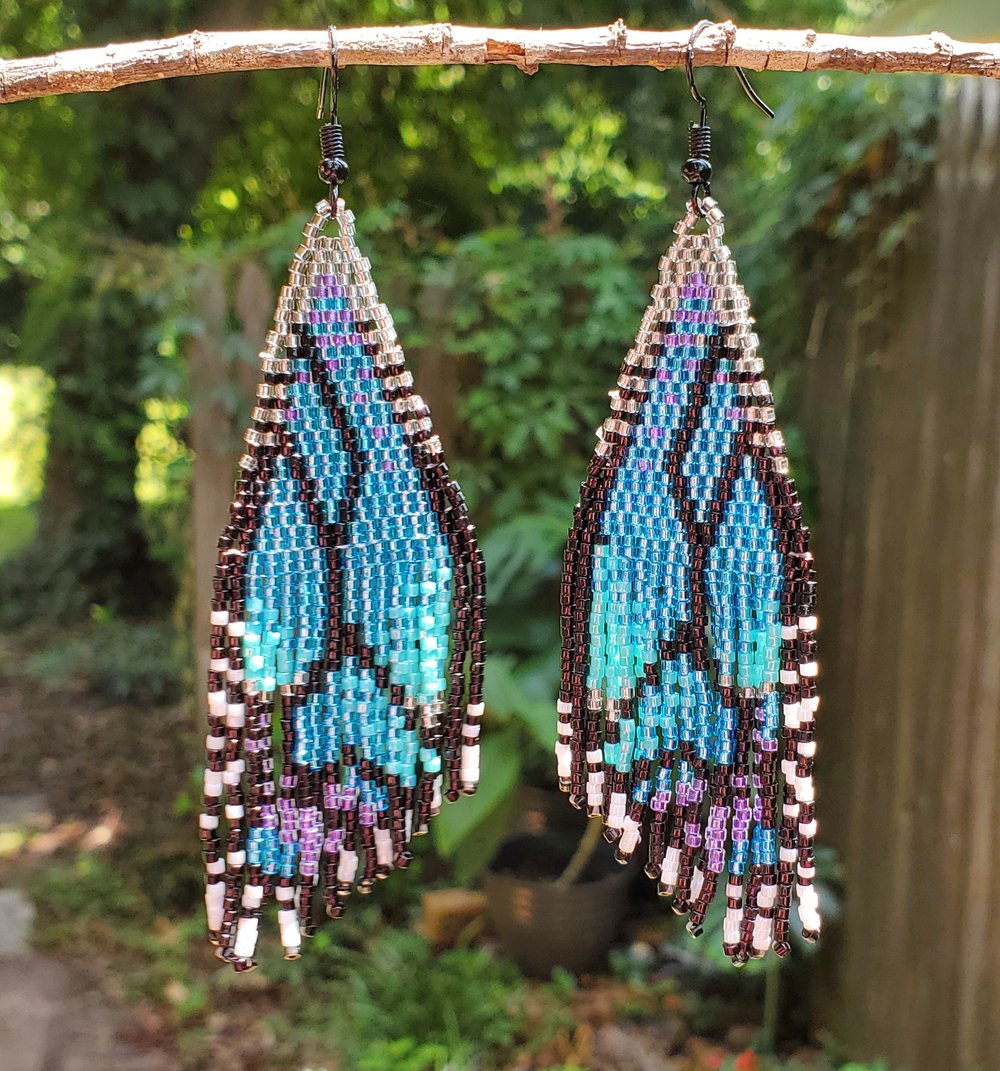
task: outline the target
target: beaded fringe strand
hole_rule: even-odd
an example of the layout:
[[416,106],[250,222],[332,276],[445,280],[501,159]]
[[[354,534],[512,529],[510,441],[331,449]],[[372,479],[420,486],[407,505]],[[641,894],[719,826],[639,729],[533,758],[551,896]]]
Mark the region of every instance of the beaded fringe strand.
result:
[[[367,262],[355,244],[353,214],[324,199],[305,228],[261,356],[263,373],[227,528],[221,533],[213,604],[204,807],[200,822],[207,876],[206,901],[210,939],[239,971],[252,967],[263,905],[274,897],[285,956],[298,956],[302,936],[312,933],[313,891],[320,887],[328,915],[338,917],[352,888],[363,892],[411,859],[408,846],[442,804],[475,790],[479,774],[485,577],[482,559],[459,487],[450,478],[424,402],[414,391],[388,310],[379,302]],[[339,233],[323,235],[332,222]]]
[[817,705],[813,563],[809,543],[758,349],[747,299],[724,241],[723,215],[713,198],[701,201],[708,232],[693,234],[699,216],[692,207],[678,223],[634,346],[625,359],[574,516],[566,556],[561,600],[563,657],[556,752],[561,786],[592,815],[602,815],[621,862],[632,856],[648,823],[648,872],[697,936],[727,868],[722,944],[737,964],[774,950],[786,955],[793,888],[804,937],[815,940],[820,928],[814,861],[813,729]]

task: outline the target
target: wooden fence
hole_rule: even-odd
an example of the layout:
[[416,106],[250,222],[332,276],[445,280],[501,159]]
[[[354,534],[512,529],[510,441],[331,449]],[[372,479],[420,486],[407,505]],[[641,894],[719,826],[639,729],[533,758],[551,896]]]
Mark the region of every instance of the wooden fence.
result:
[[[989,1071],[1000,1066],[1000,635],[1000,84],[957,82],[941,122],[939,163],[912,236],[898,249],[887,272],[850,271],[859,264],[829,263],[820,277],[807,361],[807,430],[822,492],[817,554],[822,589],[821,832],[839,848],[846,872],[846,908],[836,935],[824,953],[829,987],[823,1002],[832,1029],[857,1053],[885,1057],[905,1071]],[[871,278],[884,278],[884,291],[872,292]]]

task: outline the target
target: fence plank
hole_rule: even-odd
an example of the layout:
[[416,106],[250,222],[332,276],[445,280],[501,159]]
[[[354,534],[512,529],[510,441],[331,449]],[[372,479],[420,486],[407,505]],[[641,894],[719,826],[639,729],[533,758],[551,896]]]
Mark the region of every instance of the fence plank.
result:
[[[966,82],[956,89],[941,126],[938,175],[925,195],[919,233],[897,253],[886,282],[891,304],[871,316],[872,283],[839,282],[806,368],[806,428],[819,472],[822,510],[817,543],[824,597],[823,807],[829,836],[843,855],[848,886],[837,957],[827,956],[835,980],[830,1025],[862,1055],[883,1056],[906,1071],[981,1071],[995,1065],[1000,1039],[1000,912],[992,910],[1000,849],[1000,85]],[[849,275],[825,265],[824,283]]]

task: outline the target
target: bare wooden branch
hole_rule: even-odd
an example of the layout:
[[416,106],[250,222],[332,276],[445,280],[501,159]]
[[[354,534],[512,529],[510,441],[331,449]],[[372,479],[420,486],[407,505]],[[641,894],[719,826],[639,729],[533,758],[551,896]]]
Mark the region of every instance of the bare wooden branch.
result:
[[[174,38],[68,51],[40,57],[0,60],[0,103],[59,94],[105,91],[131,84],[166,78],[263,69],[317,67],[329,64],[328,34],[324,29],[244,32],[195,32]],[[607,27],[543,30],[467,27],[440,24],[394,27],[345,28],[337,31],[339,59],[343,66],[364,64],[386,66],[511,64],[530,74],[543,64],[599,66],[646,65],[661,69],[682,66],[689,29],[663,32],[629,29],[621,20]],[[958,42],[941,33],[904,37],[866,37],[816,33],[811,30],[768,30],[737,28],[728,21],[706,31],[697,40],[696,64],[711,66],[739,65],[754,70],[796,71],[911,72],[979,75],[1000,79],[1000,44]]]

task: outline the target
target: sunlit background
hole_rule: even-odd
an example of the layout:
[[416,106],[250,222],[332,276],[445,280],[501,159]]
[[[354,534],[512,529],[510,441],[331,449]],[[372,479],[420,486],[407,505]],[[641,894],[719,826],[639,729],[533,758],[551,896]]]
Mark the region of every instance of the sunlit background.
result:
[[[498,881],[515,881],[541,917],[547,885],[580,843],[581,821],[555,789],[551,753],[559,653],[557,584],[565,535],[598,424],[686,193],[679,171],[695,109],[681,71],[548,67],[529,77],[512,68],[348,68],[339,100],[353,175],[342,192],[359,218],[359,235],[481,533],[489,574],[487,709],[481,792],[444,810],[413,864],[318,933],[299,962],[285,963],[270,933],[258,972],[237,978],[217,963],[204,939],[197,835],[202,679],[211,573],[270,309],[302,224],[317,197],[317,72],[295,70],[198,78],[2,106],[0,113],[0,1034],[2,1071],[490,1071],[994,1071],[1000,1067],[1000,927],[995,910],[1000,727],[1000,420],[1000,95],[997,81],[837,73],[751,74],[777,118],[769,122],[745,99],[731,70],[700,70],[715,135],[713,185],[756,317],[798,485],[818,540],[825,704],[820,718],[820,882],[829,931],[819,950],[796,944],[791,959],[734,970],[722,956],[716,917],[695,943],[644,879],[592,856],[584,913],[562,925],[595,933],[584,963],[524,920],[498,920]],[[612,0],[277,2],[165,0],[0,0],[0,55],[10,57],[201,30],[446,21],[478,25],[684,27],[702,18],[865,35],[944,31],[969,40],[1000,39],[995,2],[808,0],[614,5]]]

